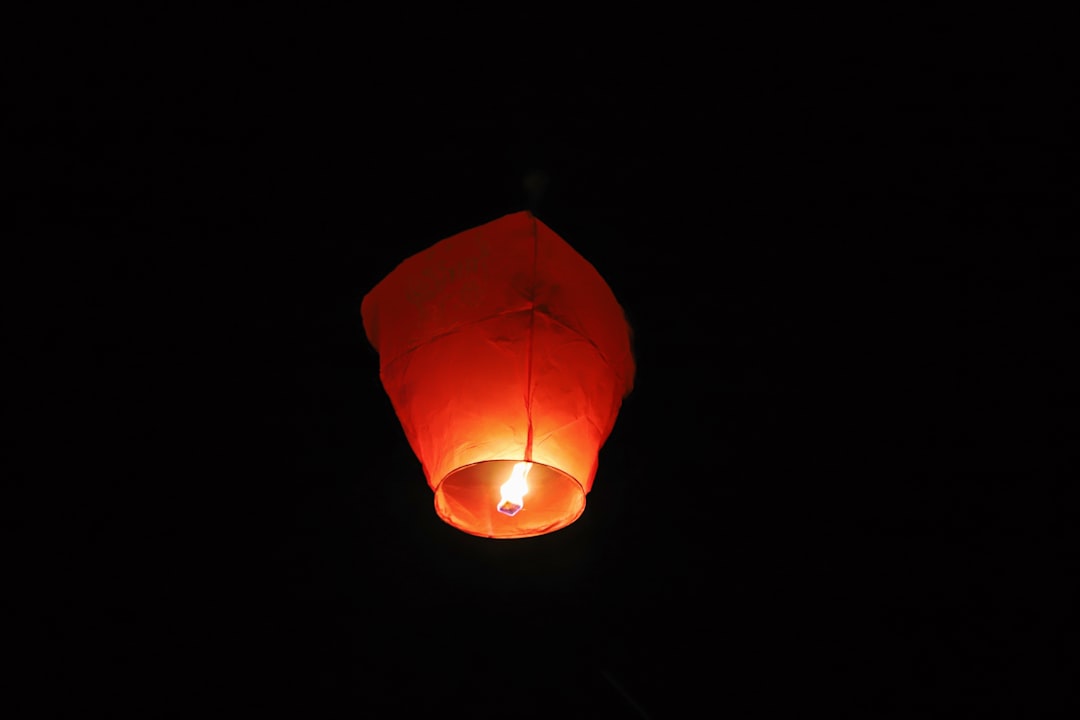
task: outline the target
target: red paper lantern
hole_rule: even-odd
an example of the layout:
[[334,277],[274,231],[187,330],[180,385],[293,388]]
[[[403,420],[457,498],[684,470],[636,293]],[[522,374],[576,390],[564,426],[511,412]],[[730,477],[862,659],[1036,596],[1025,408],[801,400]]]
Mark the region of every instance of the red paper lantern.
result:
[[362,314],[367,336],[380,355],[381,380],[435,496],[435,510],[445,522],[470,534],[494,538],[520,538],[544,534],[565,527],[581,516],[597,470],[598,452],[612,430],[623,398],[632,388],[634,369],[629,328],[619,303],[595,268],[531,213],[521,211],[451,237],[404,261],[363,299]]

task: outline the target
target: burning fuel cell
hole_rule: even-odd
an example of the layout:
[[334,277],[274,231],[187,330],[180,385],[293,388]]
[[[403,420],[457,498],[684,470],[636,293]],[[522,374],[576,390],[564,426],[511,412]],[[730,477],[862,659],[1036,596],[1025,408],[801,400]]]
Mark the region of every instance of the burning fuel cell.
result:
[[497,506],[497,510],[501,513],[511,517],[517,514],[524,506],[523,496],[528,493],[527,476],[532,464],[528,462],[520,462],[515,465],[510,477],[507,481],[500,486],[501,499]]
[[505,500],[499,503],[497,508],[499,512],[511,517],[517,514],[522,509],[523,504],[515,503],[509,500]]

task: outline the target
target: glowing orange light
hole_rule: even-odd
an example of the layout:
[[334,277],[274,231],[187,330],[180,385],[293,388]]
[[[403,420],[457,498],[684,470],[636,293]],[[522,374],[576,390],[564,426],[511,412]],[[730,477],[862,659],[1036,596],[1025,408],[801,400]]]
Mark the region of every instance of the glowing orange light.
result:
[[[614,426],[623,398],[632,390],[635,368],[627,322],[621,306],[598,271],[550,228],[528,212],[518,212],[454,235],[403,261],[365,296],[361,307],[366,334],[379,355],[379,376],[433,493],[435,511],[447,523],[467,533],[488,538],[528,538],[556,531],[575,521],[583,512],[598,469],[598,454]],[[529,509],[523,512],[525,494],[529,493]]]

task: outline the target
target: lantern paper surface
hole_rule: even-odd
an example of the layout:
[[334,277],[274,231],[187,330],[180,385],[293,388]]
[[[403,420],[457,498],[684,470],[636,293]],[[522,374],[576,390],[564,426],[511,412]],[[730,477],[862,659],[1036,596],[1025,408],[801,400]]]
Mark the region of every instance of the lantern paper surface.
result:
[[[471,534],[495,538],[519,538],[544,534],[569,525],[582,513],[597,470],[598,453],[613,427],[623,398],[632,388],[634,371],[629,328],[615,296],[595,268],[531,213],[519,212],[453,236],[404,261],[363,299],[362,314],[367,336],[380,355],[380,376],[406,435],[435,493],[436,512],[449,524]],[[516,500],[500,500],[500,489],[524,461],[528,491]]]

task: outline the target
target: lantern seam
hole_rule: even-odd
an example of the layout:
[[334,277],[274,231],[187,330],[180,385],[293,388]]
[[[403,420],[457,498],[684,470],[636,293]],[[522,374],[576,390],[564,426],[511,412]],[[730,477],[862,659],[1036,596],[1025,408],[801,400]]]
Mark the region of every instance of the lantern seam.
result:
[[530,296],[529,321],[526,354],[526,368],[525,407],[527,423],[527,434],[525,452],[525,462],[532,462],[534,434],[534,427],[532,415],[532,401],[533,389],[532,384],[535,326],[538,265],[538,250],[539,242],[536,218],[529,212],[533,237],[532,276],[529,289]]

